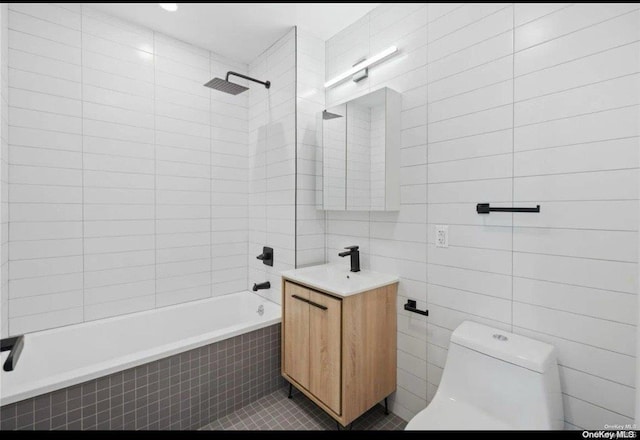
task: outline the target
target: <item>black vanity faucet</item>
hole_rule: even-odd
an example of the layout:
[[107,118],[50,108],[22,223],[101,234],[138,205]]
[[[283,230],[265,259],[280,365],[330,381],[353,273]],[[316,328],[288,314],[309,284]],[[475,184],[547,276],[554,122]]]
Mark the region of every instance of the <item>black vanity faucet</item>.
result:
[[350,246],[344,248],[349,250],[348,251],[337,254],[341,257],[350,256],[351,258],[351,267],[350,272],[359,272],[360,270],[359,247],[358,245]]

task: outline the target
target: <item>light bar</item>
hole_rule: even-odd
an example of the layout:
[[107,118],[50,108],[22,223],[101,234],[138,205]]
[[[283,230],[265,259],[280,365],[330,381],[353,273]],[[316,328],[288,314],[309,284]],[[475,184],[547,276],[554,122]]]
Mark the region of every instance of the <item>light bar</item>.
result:
[[379,62],[393,54],[397,52],[398,48],[396,46],[392,46],[387,49],[379,53],[368,59],[364,60],[345,72],[326,82],[324,85],[325,88],[329,88],[352,76],[356,73],[374,64]]

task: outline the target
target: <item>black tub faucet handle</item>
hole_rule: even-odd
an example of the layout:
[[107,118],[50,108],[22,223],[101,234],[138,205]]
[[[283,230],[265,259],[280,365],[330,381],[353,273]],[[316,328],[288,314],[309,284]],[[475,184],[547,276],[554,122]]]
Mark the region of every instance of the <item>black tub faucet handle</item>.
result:
[[273,248],[265,246],[264,245],[262,254],[258,255],[256,258],[259,260],[263,261],[263,265],[273,266]]

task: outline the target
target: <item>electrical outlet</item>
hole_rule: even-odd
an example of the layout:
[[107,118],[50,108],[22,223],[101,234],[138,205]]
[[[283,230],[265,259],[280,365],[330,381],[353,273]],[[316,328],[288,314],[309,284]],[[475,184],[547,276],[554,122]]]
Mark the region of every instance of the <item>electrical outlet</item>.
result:
[[436,242],[436,247],[444,248],[448,248],[448,226],[446,225],[437,225],[435,226],[436,236],[435,238]]

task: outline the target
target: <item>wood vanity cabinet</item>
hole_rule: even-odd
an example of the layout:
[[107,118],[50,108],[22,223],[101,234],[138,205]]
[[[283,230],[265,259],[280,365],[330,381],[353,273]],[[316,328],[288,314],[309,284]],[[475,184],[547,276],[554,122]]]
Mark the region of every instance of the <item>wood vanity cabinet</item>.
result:
[[397,283],[345,297],[339,297],[283,278],[282,357],[282,376],[311,399],[336,420],[345,426],[396,390],[396,305]]

